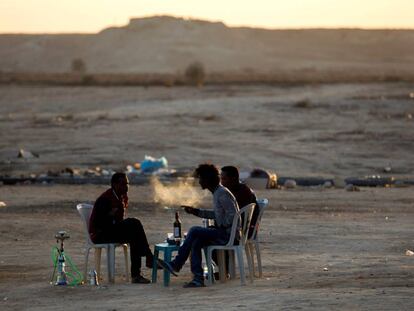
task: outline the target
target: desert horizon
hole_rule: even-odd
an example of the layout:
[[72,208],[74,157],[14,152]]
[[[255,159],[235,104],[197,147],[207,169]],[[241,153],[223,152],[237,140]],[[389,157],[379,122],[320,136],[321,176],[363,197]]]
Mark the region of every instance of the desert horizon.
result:
[[[95,34],[35,35],[0,35],[0,73],[10,76],[14,73],[31,74],[49,74],[78,73],[95,75],[104,74],[156,74],[182,76],[192,63],[201,63],[206,74],[241,75],[247,80],[256,75],[283,76],[288,80],[292,77],[328,75],[335,81],[335,76],[373,76],[378,78],[391,77],[411,80],[414,64],[414,30],[356,30],[350,29],[334,30],[330,29],[310,30],[270,30],[251,28],[231,28],[220,22],[199,21],[163,16],[133,19],[126,26],[107,28]],[[378,49],[384,45],[387,49]]]

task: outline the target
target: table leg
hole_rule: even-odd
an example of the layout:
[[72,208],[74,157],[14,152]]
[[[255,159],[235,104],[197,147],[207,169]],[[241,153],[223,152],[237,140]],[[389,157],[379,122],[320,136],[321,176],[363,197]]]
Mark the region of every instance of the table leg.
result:
[[[164,270],[164,286],[168,287],[169,286],[170,278],[170,272],[166,270]],[[171,260],[171,256],[172,254],[170,250],[169,249],[165,249],[167,250],[164,250],[164,261],[166,262],[170,262]]]

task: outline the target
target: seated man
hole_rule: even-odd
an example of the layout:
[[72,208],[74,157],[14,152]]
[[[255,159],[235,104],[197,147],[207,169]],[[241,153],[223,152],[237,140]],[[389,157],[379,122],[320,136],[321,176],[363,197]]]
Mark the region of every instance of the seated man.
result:
[[186,287],[204,287],[204,281],[202,265],[202,248],[211,245],[225,245],[229,239],[234,216],[239,210],[236,200],[227,188],[223,187],[220,183],[219,171],[214,165],[206,164],[200,164],[194,173],[199,179],[199,183],[202,189],[208,189],[213,195],[213,202],[214,210],[203,210],[190,207],[185,207],[186,212],[202,218],[215,219],[215,226],[207,228],[195,226],[190,229],[183,244],[179,249],[178,254],[172,262],[163,262],[160,264],[174,275],[179,272],[191,253],[191,271],[193,274],[193,280],[183,286]]
[[128,205],[128,198],[127,194],[129,186],[129,182],[127,176],[123,173],[115,173],[111,179],[111,188],[105,191],[95,202],[90,219],[89,230],[91,240],[95,243],[128,243],[130,246],[131,270],[131,275],[132,283],[148,284],[151,281],[141,275],[141,257],[146,256],[146,267],[152,268],[153,255],[150,249],[143,226],[139,220],[135,218],[125,218]]
[[256,224],[260,209],[257,203],[256,195],[251,188],[244,184],[240,182],[239,177],[239,172],[237,168],[233,166],[225,166],[221,168],[221,183],[230,190],[230,191],[235,197],[237,201],[239,207],[242,208],[247,205],[251,203],[255,203],[255,207],[253,213],[249,229],[248,237],[250,238],[253,233]]

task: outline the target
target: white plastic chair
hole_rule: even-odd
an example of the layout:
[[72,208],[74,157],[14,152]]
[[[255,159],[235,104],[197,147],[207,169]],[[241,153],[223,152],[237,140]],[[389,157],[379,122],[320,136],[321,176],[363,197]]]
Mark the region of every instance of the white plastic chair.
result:
[[129,282],[129,274],[128,251],[128,244],[112,243],[108,243],[96,244],[91,241],[89,234],[89,220],[92,212],[93,206],[90,204],[82,203],[77,205],[77,209],[84,224],[86,241],[85,248],[85,256],[84,279],[84,283],[87,279],[87,271],[89,255],[90,250],[93,248],[95,249],[95,268],[99,279],[100,273],[101,253],[102,249],[106,250],[107,257],[108,279],[109,283],[114,283],[115,267],[115,248],[119,246],[123,248],[125,260],[125,269],[126,281]]
[[[245,246],[247,238],[247,234],[255,204],[253,203],[247,205],[235,214],[232,225],[230,237],[228,243],[225,245],[212,245],[208,246],[205,252],[206,254],[206,262],[208,269],[208,278],[207,282],[210,286],[213,282],[213,265],[212,254],[215,249],[218,254],[218,264],[221,280],[225,280],[225,266],[224,251],[228,249],[230,256],[230,274],[233,278],[235,275],[234,258],[234,254],[236,255],[239,267],[241,284],[245,286],[245,278],[244,267],[243,252],[244,250],[249,251]],[[236,231],[242,216],[244,220],[240,238],[238,245],[235,245]],[[248,261],[250,281],[253,282],[253,274],[251,269],[252,265],[250,262],[251,256],[247,254],[246,255]]]
[[254,254],[255,252],[256,254],[257,262],[258,266],[259,278],[263,277],[262,276],[262,266],[260,250],[259,244],[258,233],[260,227],[261,219],[265,209],[268,205],[269,203],[268,199],[264,198],[265,199],[257,199],[257,202],[259,206],[259,212],[255,227],[250,238],[247,239],[246,246],[246,254],[250,255],[251,257],[250,261],[252,265],[253,275],[255,275]]

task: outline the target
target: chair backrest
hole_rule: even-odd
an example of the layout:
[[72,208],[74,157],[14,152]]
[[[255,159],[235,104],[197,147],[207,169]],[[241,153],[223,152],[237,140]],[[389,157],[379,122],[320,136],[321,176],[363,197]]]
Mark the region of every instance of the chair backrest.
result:
[[255,227],[252,234],[250,238],[250,240],[256,240],[260,226],[262,216],[266,207],[268,206],[269,202],[267,198],[262,198],[264,199],[257,199],[257,201],[259,209],[259,213],[257,218]]
[[93,205],[85,203],[81,203],[77,205],[77,210],[84,224],[86,238],[89,244],[93,244],[93,243],[90,238],[89,233],[89,220],[92,212],[93,206]]
[[249,228],[252,217],[255,204],[256,203],[252,203],[247,205],[242,208],[234,215],[231,232],[229,240],[226,246],[232,246],[235,244],[236,232],[239,226],[241,218],[243,221],[241,222],[243,225],[241,229],[241,234],[239,242],[239,244],[243,245],[246,243],[247,237],[248,228]]

